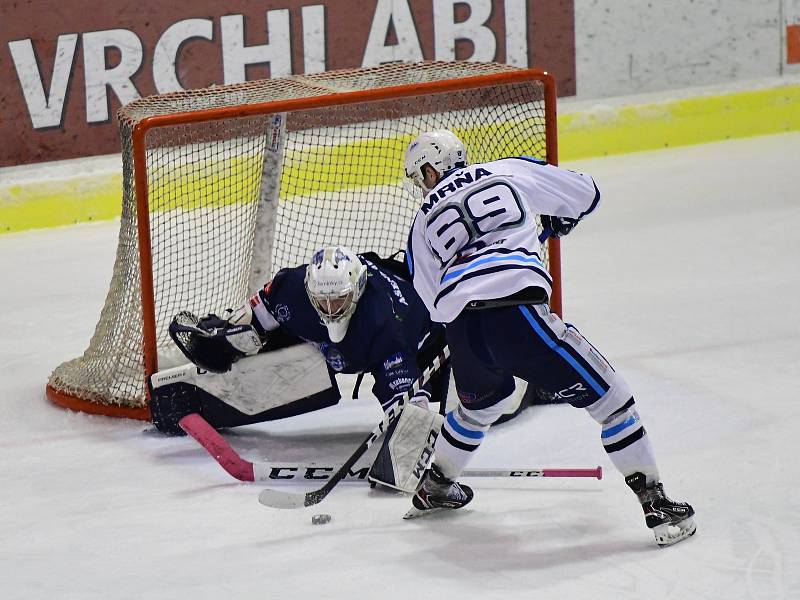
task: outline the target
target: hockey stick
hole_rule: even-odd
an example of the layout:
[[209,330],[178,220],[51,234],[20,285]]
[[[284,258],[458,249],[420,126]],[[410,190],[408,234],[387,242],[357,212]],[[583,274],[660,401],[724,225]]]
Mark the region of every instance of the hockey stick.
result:
[[247,482],[256,481],[256,465],[242,458],[218,432],[200,415],[196,413],[192,413],[181,418],[178,423],[182,430],[198,442],[221,467],[237,480]]
[[[266,463],[256,466],[257,481],[280,483],[289,483],[301,481],[327,480],[330,474],[340,467],[319,465],[314,463],[306,464],[282,463]],[[519,478],[566,477],[591,478],[602,479],[602,466],[592,468],[576,468],[572,469],[548,468],[507,469],[485,468],[466,469],[460,474],[460,478],[499,478],[512,477]],[[368,465],[349,470],[343,481],[348,482],[367,481],[369,469]]]
[[[180,420],[180,427],[194,439],[235,479],[245,482],[268,482],[277,483],[303,481],[319,481],[326,480],[340,467],[313,464],[279,463],[253,463],[241,457],[219,433],[198,414],[191,414]],[[566,469],[546,468],[500,469],[467,469],[462,473],[462,477],[585,477],[602,478],[602,467],[592,468]],[[366,467],[348,470],[344,477],[343,481],[366,481],[369,468]]]
[[430,378],[445,362],[449,356],[449,349],[446,345],[441,353],[436,356],[432,363],[402,396],[398,402],[385,414],[382,420],[359,446],[352,455],[330,478],[320,489],[305,493],[292,493],[266,488],[259,494],[259,502],[264,505],[276,508],[292,509],[315,505],[322,501],[339,482],[346,477],[350,470],[358,460],[398,417],[406,402],[427,383]]

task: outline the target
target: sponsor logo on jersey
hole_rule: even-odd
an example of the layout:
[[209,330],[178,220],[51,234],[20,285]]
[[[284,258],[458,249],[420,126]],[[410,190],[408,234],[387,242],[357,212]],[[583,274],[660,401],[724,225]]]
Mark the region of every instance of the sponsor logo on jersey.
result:
[[280,323],[284,323],[288,321],[291,317],[291,312],[288,306],[284,304],[278,304],[275,308],[275,319]]
[[447,184],[441,186],[429,193],[421,207],[422,212],[427,215],[434,207],[437,202],[445,198],[448,194],[453,193],[465,186],[473,183],[486,176],[492,175],[492,173],[482,167],[478,167],[474,173],[467,171],[458,171],[449,177]]
[[344,370],[346,366],[346,362],[342,356],[338,351],[331,351],[326,357],[327,362],[335,371],[340,372]]
[[400,365],[403,361],[403,357],[402,353],[396,353],[388,358],[383,364],[385,370],[388,370]]
[[339,350],[327,343],[323,342],[324,343],[317,345],[324,356],[327,363],[334,371],[341,372],[346,368],[348,363]]
[[[390,286],[395,296],[401,304],[408,306],[408,304],[396,281],[390,276],[385,273],[370,261],[362,258],[363,262],[371,269],[375,270]],[[366,270],[365,272],[362,276],[366,275]]]
[[388,384],[391,390],[395,391],[401,388],[407,389],[413,382],[412,378],[399,378],[392,381]]

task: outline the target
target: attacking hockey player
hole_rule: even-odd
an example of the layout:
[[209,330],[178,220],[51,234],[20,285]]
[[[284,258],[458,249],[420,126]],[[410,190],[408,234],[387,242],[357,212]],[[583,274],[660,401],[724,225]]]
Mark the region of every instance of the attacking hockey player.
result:
[[[167,433],[180,433],[179,419],[195,411],[216,427],[229,427],[294,416],[336,404],[340,399],[335,373],[371,373],[375,382],[372,390],[385,412],[393,406],[444,346],[444,326],[433,323],[410,282],[403,262],[367,253],[358,256],[344,246],[329,246],[315,252],[309,264],[283,270],[238,309],[200,319],[189,313],[179,313],[169,330],[178,347],[194,364],[219,376],[205,375],[194,385],[177,383],[153,390],[150,406],[156,428]],[[429,401],[444,406],[449,378],[447,366],[411,399],[409,408],[391,428],[368,476],[371,482],[414,493],[422,471],[416,465],[421,455],[430,456],[430,431],[438,432],[443,417],[427,409]],[[508,418],[529,404],[520,395]]]
[[558,237],[568,234],[582,219],[596,209],[601,196],[590,176],[562,169],[530,157],[507,158],[468,166],[464,144],[450,131],[424,132],[409,146],[405,156],[405,174],[424,195],[410,231],[407,253],[414,286],[435,321],[446,324],[446,336],[459,402],[457,409],[449,412],[435,445],[434,461],[426,474],[405,518],[413,518],[441,509],[458,509],[473,500],[473,489],[456,481],[498,414],[503,412],[514,388],[514,375],[550,392],[577,408],[583,408],[601,425],[601,441],[608,455],[638,499],[644,511],[646,523],[660,546],[671,545],[695,533],[694,510],[688,503],[671,501],[664,492],[653,452],[628,384],[581,334],[548,309],[552,281],[540,258],[540,243],[534,216],[539,215],[546,233]]

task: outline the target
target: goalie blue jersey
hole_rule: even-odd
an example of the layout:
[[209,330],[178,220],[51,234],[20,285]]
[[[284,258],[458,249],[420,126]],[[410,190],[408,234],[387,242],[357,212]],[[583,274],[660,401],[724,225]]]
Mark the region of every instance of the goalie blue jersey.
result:
[[345,337],[338,343],[331,342],[326,328],[309,300],[304,287],[306,265],[280,270],[264,288],[251,298],[250,304],[259,323],[267,332],[279,328],[290,334],[317,346],[331,369],[340,373],[371,373],[376,381],[372,391],[385,409],[400,394],[406,391],[420,375],[416,359],[418,349],[434,327],[441,327],[431,322],[427,311],[410,283],[366,259],[360,258],[367,268],[367,285],[350,320]]
[[407,255],[415,289],[426,305],[434,322],[449,323],[472,301],[504,298],[529,287],[541,287],[550,296],[552,280],[543,262],[535,218],[537,214],[581,219],[596,208],[600,199],[599,191],[590,176],[562,169],[528,157],[519,157],[472,165],[448,172],[426,196],[414,220],[409,237]]

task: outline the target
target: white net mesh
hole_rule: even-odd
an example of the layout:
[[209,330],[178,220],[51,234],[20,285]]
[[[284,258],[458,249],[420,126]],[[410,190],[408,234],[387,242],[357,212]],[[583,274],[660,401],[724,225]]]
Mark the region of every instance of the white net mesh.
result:
[[407,233],[418,203],[401,185],[403,153],[412,139],[422,131],[445,128],[455,131],[466,145],[471,163],[518,155],[546,157],[544,84],[534,77],[524,82],[373,101],[338,104],[277,115],[270,102],[518,70],[499,64],[427,62],[268,80],[150,97],[131,103],[120,111],[124,193],[118,250],[109,292],[95,332],[84,355],[57,367],[48,385],[59,393],[95,403],[128,407],[146,406],[142,307],[132,140],[134,127],[146,117],[254,104],[264,106],[260,115],[218,119],[205,113],[187,124],[151,128],[145,136],[148,212],[150,223],[152,265],[156,324],[156,351],[168,348],[167,324],[182,309],[202,315],[236,305],[280,268],[306,262],[313,251],[326,243],[343,244],[358,252],[370,250],[386,256],[405,247]]

